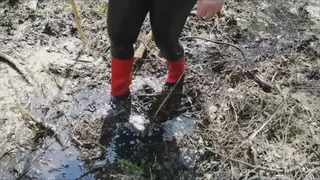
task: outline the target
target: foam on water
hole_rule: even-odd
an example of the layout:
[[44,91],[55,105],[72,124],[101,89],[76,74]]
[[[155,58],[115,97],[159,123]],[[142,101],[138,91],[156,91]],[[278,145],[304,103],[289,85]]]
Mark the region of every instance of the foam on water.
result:
[[144,131],[146,127],[145,126],[146,122],[147,124],[148,122],[143,116],[139,115],[132,115],[129,121],[136,129],[140,131]]

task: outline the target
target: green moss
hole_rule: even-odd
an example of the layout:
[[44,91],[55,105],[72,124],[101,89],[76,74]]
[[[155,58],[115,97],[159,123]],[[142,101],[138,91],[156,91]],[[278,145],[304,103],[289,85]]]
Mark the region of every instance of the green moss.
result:
[[129,160],[125,159],[118,159],[118,165],[124,173],[126,175],[130,175],[141,176],[143,173],[143,167],[138,165],[137,163],[134,163]]

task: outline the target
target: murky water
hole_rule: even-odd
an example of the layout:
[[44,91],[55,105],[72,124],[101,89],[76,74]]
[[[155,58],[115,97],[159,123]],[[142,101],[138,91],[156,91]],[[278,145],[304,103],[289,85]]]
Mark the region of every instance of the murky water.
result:
[[[88,168],[85,167],[84,163],[79,160],[78,158],[80,154],[80,152],[76,148],[72,146],[62,151],[60,145],[57,143],[53,143],[50,148],[44,155],[41,159],[41,161],[38,165],[38,170],[36,171],[40,172],[38,176],[36,177],[39,179],[75,179],[79,177],[88,171]],[[85,178],[88,179],[95,179],[90,174]]]
[[[194,129],[194,121],[183,116],[183,119],[176,119],[169,121],[165,127],[166,130],[160,129],[149,134],[141,135],[134,132],[127,125],[120,125],[117,130],[117,134],[108,148],[109,151],[105,160],[98,160],[94,162],[89,162],[95,166],[104,165],[111,165],[117,163],[118,160],[127,159],[133,163],[140,162],[141,159],[152,162],[154,157],[158,157],[158,162],[165,161],[170,164],[164,169],[179,170],[191,169],[195,166],[189,165],[194,163],[187,162],[186,159],[191,157],[186,156],[182,156],[182,152],[174,143],[176,137],[191,133]],[[79,159],[80,153],[74,146],[71,146],[63,150],[62,150],[60,145],[53,139],[50,139],[45,142],[50,145],[34,168],[37,169],[32,177],[36,177],[39,179],[77,179],[90,170],[86,164]],[[99,176],[99,174],[92,174],[88,173],[83,179],[95,179],[95,176]],[[167,156],[174,157],[174,159],[167,159]],[[177,165],[179,168],[175,169]]]
[[[127,124],[120,124],[117,130],[117,134],[107,149],[109,150],[104,160],[89,160],[87,165],[81,158],[81,153],[77,147],[72,144],[69,135],[70,127],[70,123],[74,125],[72,128],[84,122],[80,119],[84,117],[91,119],[91,122],[99,124],[100,118],[106,115],[107,111],[110,107],[108,104],[108,85],[104,84],[93,88],[78,88],[76,85],[76,91],[66,86],[59,96],[54,96],[63,102],[58,104],[55,100],[54,106],[42,105],[39,110],[35,105],[37,114],[41,114],[41,111],[46,113],[41,116],[44,118],[46,114],[50,118],[48,123],[55,124],[58,128],[65,143],[70,145],[64,150],[53,138],[47,138],[37,150],[28,156],[25,161],[29,161],[30,169],[21,167],[16,169],[19,172],[26,172],[25,177],[44,179],[75,179],[80,177],[92,169],[98,166],[103,166],[117,165],[117,160],[126,159],[134,163],[138,162],[142,159],[149,163],[153,163],[155,156],[161,165],[167,164],[164,169],[168,169],[172,171],[168,175],[168,177],[173,177],[173,172],[178,165],[180,169],[187,169],[179,148],[175,143],[175,139],[187,134],[192,133],[195,127],[194,120],[183,116],[167,122],[164,127],[158,127],[152,126],[150,130],[150,121],[140,112],[133,112],[129,123],[133,124],[139,132],[132,131]],[[151,79],[138,77],[134,80],[133,93],[137,92],[147,84]],[[94,179],[102,174],[98,172],[88,174],[82,179]],[[155,90],[153,91],[159,92],[162,88],[156,83],[148,85]],[[79,131],[86,132],[85,128]],[[139,104],[132,104],[139,107]],[[0,177],[4,178],[6,176],[2,175]]]

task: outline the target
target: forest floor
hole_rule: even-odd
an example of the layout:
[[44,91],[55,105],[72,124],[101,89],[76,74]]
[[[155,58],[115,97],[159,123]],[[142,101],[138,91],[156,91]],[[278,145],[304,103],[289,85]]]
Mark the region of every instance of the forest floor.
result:
[[[264,0],[260,1],[236,0],[228,1],[221,16],[208,20],[197,18],[195,9],[191,12],[181,36],[181,42],[185,47],[188,63],[181,117],[167,122],[163,133],[144,137],[125,136],[121,141],[124,147],[119,142],[112,144],[118,148],[110,147],[108,157],[103,157],[98,142],[102,120],[109,108],[110,74],[110,46],[107,35],[106,13],[108,2],[100,0],[77,1],[82,25],[89,44],[83,45],[80,39],[70,3],[62,0],[1,0],[0,6],[0,179],[204,179],[233,180],[278,179],[320,179],[320,43],[320,0]],[[136,63],[131,87],[134,99],[133,104],[135,114],[133,119],[141,119],[155,96],[160,90],[166,74],[166,64],[162,60],[157,48],[151,40],[144,57]],[[150,32],[150,24],[147,16],[138,39],[140,39]],[[131,154],[139,154],[138,158],[127,157]],[[225,43],[215,43],[207,40],[217,41]],[[119,133],[127,134],[120,129]],[[236,45],[239,49],[229,45]]]

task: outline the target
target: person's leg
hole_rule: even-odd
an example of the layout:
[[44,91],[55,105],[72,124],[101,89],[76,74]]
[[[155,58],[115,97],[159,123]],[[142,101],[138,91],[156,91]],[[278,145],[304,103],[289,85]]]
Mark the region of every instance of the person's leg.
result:
[[132,79],[133,64],[134,58],[133,60],[134,53],[133,46],[139,34],[143,22],[150,8],[150,3],[146,0],[109,0],[107,19],[107,28],[111,46],[111,96],[110,100],[111,108],[108,113],[103,122],[100,141],[103,145],[107,145],[112,137],[114,136],[117,122],[127,122],[129,119],[131,111],[131,107],[130,86]]
[[[160,97],[156,103],[152,106],[150,112],[155,113],[159,107],[158,107],[165,98],[170,91],[172,96],[166,100],[165,106],[162,106],[161,112],[158,115],[162,112],[163,117],[159,116],[161,118],[170,118],[175,115],[179,107],[182,95],[183,84],[185,68],[185,64],[186,62],[184,54],[184,50],[182,46],[179,41],[179,38],[184,27],[186,21],[192,9],[196,3],[196,0],[152,0],[152,7],[150,11],[150,17],[152,29],[155,41],[157,46],[160,50],[162,54],[167,61],[168,73],[165,85]],[[171,93],[171,89],[175,86],[175,89]],[[181,75],[181,77],[179,84],[178,81]]]
[[155,41],[158,47],[167,61],[168,65],[168,74],[166,82],[173,84],[177,82],[180,76],[185,70],[185,65],[184,50],[182,46],[179,42],[179,38],[184,27],[187,18],[195,4],[197,0],[163,0],[159,1],[157,0],[153,0],[153,2],[150,14],[152,27],[153,32]]
[[133,57],[134,53],[133,46],[137,38],[141,28],[143,22],[149,10],[150,4],[147,0],[109,0],[107,19],[107,23],[108,33],[110,39],[111,45],[111,57],[112,55],[111,64],[111,95],[116,97],[125,95],[129,94],[129,88],[131,81],[132,75],[133,61]]

